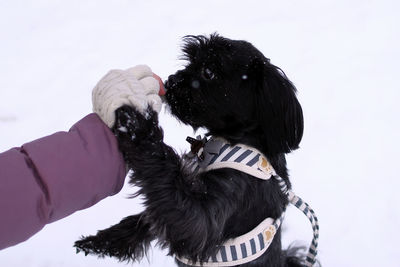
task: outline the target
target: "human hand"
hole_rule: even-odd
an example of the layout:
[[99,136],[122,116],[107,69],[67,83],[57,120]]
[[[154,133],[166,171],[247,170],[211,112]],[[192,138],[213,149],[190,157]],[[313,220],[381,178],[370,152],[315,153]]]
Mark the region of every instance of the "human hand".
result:
[[100,80],[93,90],[92,95],[93,111],[98,114],[103,121],[111,128],[115,123],[115,111],[120,107],[125,105],[133,107],[142,114],[145,114],[148,106],[158,113],[161,109],[161,99],[159,95],[162,95],[165,91],[160,78],[152,72],[148,66],[144,65],[139,65],[125,70],[111,70]]

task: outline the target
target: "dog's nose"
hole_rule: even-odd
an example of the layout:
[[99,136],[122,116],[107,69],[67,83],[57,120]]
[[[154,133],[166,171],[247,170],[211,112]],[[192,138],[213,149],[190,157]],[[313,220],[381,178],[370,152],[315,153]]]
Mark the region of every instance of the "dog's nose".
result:
[[171,75],[167,78],[169,79],[165,82],[165,86],[167,90],[175,85],[177,81],[177,79],[176,75]]

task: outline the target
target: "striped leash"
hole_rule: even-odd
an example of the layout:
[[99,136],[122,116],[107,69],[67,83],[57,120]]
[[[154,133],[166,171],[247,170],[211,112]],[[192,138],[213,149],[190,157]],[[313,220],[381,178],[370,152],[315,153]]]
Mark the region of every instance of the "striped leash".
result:
[[292,204],[306,215],[310,222],[312,226],[313,232],[313,239],[309,248],[308,253],[306,257],[306,267],[310,267],[314,265],[316,261],[318,243],[319,233],[319,227],[318,220],[312,208],[304,201],[290,190],[288,190],[287,186],[284,180],[278,176],[273,177],[278,181],[281,191],[287,195],[290,203]]

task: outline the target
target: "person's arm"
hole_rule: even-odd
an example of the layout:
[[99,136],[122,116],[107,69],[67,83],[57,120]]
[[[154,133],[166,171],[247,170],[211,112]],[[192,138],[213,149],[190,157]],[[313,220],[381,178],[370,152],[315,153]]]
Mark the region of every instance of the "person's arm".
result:
[[69,132],[59,132],[26,144],[19,148],[14,148],[0,154],[0,250],[26,240],[41,229],[47,224],[69,215],[76,211],[93,205],[103,198],[115,194],[121,190],[126,174],[126,168],[115,137],[111,131],[96,114],[90,114],[74,125]]
[[161,106],[161,100],[158,94],[164,92],[162,83],[159,77],[153,73],[147,65],[138,65],[126,70],[113,70],[109,72],[101,79],[93,90],[92,98],[93,110],[96,114],[90,114],[73,126],[69,132],[60,132],[34,141],[0,154],[0,250],[26,240],[41,229],[47,224],[67,216],[78,210],[89,207],[106,197],[121,191],[126,173],[125,163],[119,150],[117,141],[110,129],[114,125],[115,117],[115,110],[124,105],[134,106],[143,113],[150,106],[159,113]]

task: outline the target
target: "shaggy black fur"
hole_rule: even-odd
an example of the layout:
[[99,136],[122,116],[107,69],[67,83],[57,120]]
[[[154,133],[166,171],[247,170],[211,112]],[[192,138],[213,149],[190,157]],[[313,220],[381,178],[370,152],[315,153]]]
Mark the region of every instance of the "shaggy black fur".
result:
[[[143,213],[125,218],[119,224],[76,242],[77,251],[115,257],[121,260],[139,260],[144,256],[151,241],[157,239],[161,246],[169,249],[171,255],[185,256],[195,261],[204,261],[216,252],[216,248],[226,240],[247,233],[268,217],[279,218],[288,203],[286,196],[282,194],[275,179],[264,181],[232,169],[218,169],[196,175],[188,171],[182,158],[170,147],[163,142],[163,132],[158,123],[157,114],[149,109],[146,115],[142,115],[133,108],[125,106],[117,110],[117,121],[114,130],[127,163],[133,171],[130,182],[140,188],[139,194],[145,197],[145,209]],[[184,123],[196,128],[205,127],[210,135],[222,137],[233,144],[240,143],[255,147],[266,155],[277,172],[290,186],[285,158],[285,154],[297,148],[302,137],[303,129],[302,109],[295,95],[296,89],[283,72],[252,45],[245,41],[235,41],[214,34],[209,37],[201,36],[187,36],[183,47],[184,57],[188,62],[186,67],[170,77],[165,84],[167,91],[166,98],[172,114]],[[304,260],[297,256],[297,251],[283,251],[281,247],[281,234],[279,230],[267,252],[255,261],[241,266],[302,266]],[[120,131],[122,125],[129,131]]]

